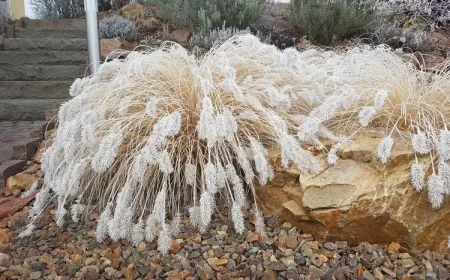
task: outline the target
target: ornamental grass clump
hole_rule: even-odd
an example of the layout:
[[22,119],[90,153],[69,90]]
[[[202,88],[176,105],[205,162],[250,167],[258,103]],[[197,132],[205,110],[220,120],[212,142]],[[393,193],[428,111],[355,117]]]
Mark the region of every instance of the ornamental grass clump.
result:
[[[179,228],[182,210],[188,205],[191,223],[203,231],[207,230],[218,199],[228,200],[231,210],[230,216],[237,233],[244,232],[243,208],[248,197],[254,199],[256,184],[265,185],[275,174],[268,162],[266,146],[280,146],[283,165],[287,167],[292,164],[304,172],[315,172],[318,168],[314,156],[304,149],[295,138],[295,122],[291,115],[306,113],[306,107],[300,102],[292,103],[287,84],[301,79],[300,74],[289,70],[287,56],[274,47],[260,43],[257,38],[247,35],[234,38],[215,48],[202,58],[196,57],[177,44],[166,44],[155,50],[129,53],[124,61],[114,60],[102,65],[98,73],[90,77],[76,80],[70,90],[73,99],[62,105],[59,112],[59,126],[54,143],[44,156],[42,167],[45,173],[45,184],[38,196],[31,212],[31,222],[23,236],[33,231],[33,222],[51,197],[57,201],[56,221],[59,226],[70,216],[75,222],[89,211],[100,211],[96,238],[101,241],[108,236],[114,240],[129,239],[135,244],[157,238],[159,248],[163,253],[169,250],[171,237]],[[260,210],[255,208],[257,231],[264,232],[264,227]]]
[[[416,162],[411,168],[411,179],[413,187],[418,191],[424,189],[426,184],[430,203],[435,209],[442,205],[444,197],[450,193],[450,132],[448,128],[450,117],[450,74],[447,70],[450,62],[446,62],[433,72],[429,72],[418,69],[411,63],[406,62],[400,57],[384,46],[375,47],[359,46],[342,52],[321,52],[313,56],[316,62],[324,76],[331,75],[330,87],[340,84],[349,85],[348,95],[343,97],[341,92],[336,91],[327,95],[323,102],[310,113],[305,119],[299,133],[300,139],[305,141],[309,139],[318,142],[320,138],[317,134],[317,123],[330,130],[346,136],[345,139],[349,139],[359,131],[368,126],[382,128],[386,131],[385,137],[380,143],[377,150],[377,155],[381,163],[385,164],[389,161],[394,143],[394,133],[410,142],[416,156]],[[431,176],[425,178],[425,173],[423,162],[420,158],[429,157],[431,164]],[[337,143],[334,147],[338,149],[341,144]],[[304,57],[308,51],[299,55]],[[328,158],[335,159],[333,154]],[[341,106],[343,99],[345,106]],[[308,52],[318,53],[312,50]]]
[[[226,201],[231,209],[229,214],[237,234],[244,231],[244,206],[250,198],[254,203],[255,226],[258,232],[264,232],[263,218],[255,196],[255,187],[266,185],[275,176],[268,159],[268,148],[279,148],[283,168],[294,166],[302,172],[317,173],[320,169],[315,157],[305,148],[305,144],[318,146],[328,151],[328,165],[337,164],[340,146],[366,127],[381,128],[386,132],[376,151],[381,164],[388,164],[397,134],[410,141],[417,159],[411,168],[411,185],[418,191],[426,189],[432,206],[439,207],[450,192],[450,133],[447,122],[450,118],[450,73],[444,71],[426,72],[416,68],[385,47],[358,46],[333,52],[314,49],[299,52],[294,49],[279,50],[273,46],[262,43],[254,36],[246,34],[234,37],[214,47],[203,57],[196,57],[177,44],[167,43],[158,48],[129,53],[124,61],[115,59],[102,65],[97,74],[75,81],[70,90],[73,99],[62,105],[58,115],[59,125],[53,145],[44,155],[42,169],[45,173],[45,183],[30,212],[31,222],[21,236],[32,234],[34,221],[51,199],[57,200],[56,222],[59,226],[69,217],[76,222],[92,211],[100,212],[96,240],[101,241],[108,237],[114,240],[127,239],[136,244],[157,239],[158,247],[164,253],[168,252],[172,236],[179,232],[184,210],[188,208],[190,222],[203,232],[207,230],[218,200]],[[427,178],[422,156],[431,158],[431,175]]]

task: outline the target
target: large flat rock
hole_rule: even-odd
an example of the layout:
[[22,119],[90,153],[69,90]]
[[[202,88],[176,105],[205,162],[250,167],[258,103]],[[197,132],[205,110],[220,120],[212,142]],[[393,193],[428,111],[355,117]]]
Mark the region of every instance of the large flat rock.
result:
[[[440,252],[447,252],[447,242],[450,231],[450,207],[449,198],[445,199],[441,208],[433,209],[428,199],[427,189],[420,192],[414,190],[410,181],[410,167],[416,161],[411,146],[400,137],[394,136],[394,144],[390,160],[386,165],[380,164],[376,157],[377,146],[383,137],[382,131],[363,131],[350,142],[342,146],[338,153],[340,158],[334,166],[326,165],[326,152],[321,152],[317,155],[322,169],[317,175],[301,174],[279,167],[280,157],[276,152],[270,154],[275,173],[273,181],[258,191],[258,198],[265,213],[278,214],[284,219],[306,232],[313,234],[316,240],[327,241],[346,240],[352,246],[364,241],[381,244],[396,241],[406,248],[416,251],[429,249]],[[417,158],[424,166],[427,174],[431,174],[431,164],[428,156]]]

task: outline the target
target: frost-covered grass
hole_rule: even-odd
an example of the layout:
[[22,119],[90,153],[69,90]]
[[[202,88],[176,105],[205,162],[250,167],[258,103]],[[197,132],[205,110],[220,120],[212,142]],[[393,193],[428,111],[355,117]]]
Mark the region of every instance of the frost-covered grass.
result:
[[[178,231],[184,208],[189,207],[190,221],[202,231],[207,230],[217,199],[229,202],[234,229],[239,233],[244,232],[243,207],[248,199],[256,203],[255,188],[270,181],[274,174],[267,157],[268,147],[278,147],[281,152],[281,161],[284,167],[294,166],[302,172],[318,172],[318,162],[305,148],[306,144],[321,146],[325,138],[335,144],[329,150],[328,163],[334,165],[339,158],[336,154],[342,144],[368,125],[385,128],[386,136],[380,144],[377,152],[382,163],[389,161],[393,140],[392,133],[397,132],[410,139],[418,155],[426,154],[436,161],[428,181],[418,160],[412,169],[412,184],[419,191],[427,187],[431,204],[437,208],[449,191],[450,134],[446,123],[449,118],[450,73],[442,72],[435,74],[419,71],[386,48],[361,46],[335,52],[312,49],[301,52],[292,49],[280,50],[260,42],[258,38],[248,34],[234,37],[220,45],[216,45],[204,57],[197,57],[175,44],[165,44],[158,49],[129,53],[124,61],[114,60],[104,64],[96,75],[76,81],[69,91],[74,98],[63,105],[59,113],[59,126],[54,143],[44,155],[42,167],[45,173],[45,183],[31,211],[31,223],[22,235],[31,234],[33,222],[51,198],[58,201],[57,224],[61,225],[69,214],[74,222],[90,211],[101,212],[97,229],[97,239],[101,241],[108,236],[115,240],[126,238],[136,244],[145,239],[149,241],[157,238],[159,248],[163,253],[169,250],[171,236]],[[264,227],[260,211],[256,205],[254,210],[257,230],[263,233]]]

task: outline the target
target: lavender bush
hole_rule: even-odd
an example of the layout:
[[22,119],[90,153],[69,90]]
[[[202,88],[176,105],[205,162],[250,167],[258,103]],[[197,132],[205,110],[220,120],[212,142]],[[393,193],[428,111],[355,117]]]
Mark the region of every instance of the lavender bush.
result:
[[99,29],[100,37],[105,39],[114,38],[120,38],[124,39],[128,41],[134,41],[137,37],[137,30],[136,26],[134,22],[128,19],[126,19],[120,16],[114,16],[112,17],[108,17],[101,20],[99,25]]

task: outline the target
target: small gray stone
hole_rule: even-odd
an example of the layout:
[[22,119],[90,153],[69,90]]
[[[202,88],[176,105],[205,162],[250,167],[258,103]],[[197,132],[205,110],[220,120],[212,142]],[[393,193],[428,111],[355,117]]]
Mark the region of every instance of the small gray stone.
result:
[[269,265],[268,269],[275,271],[284,271],[288,268],[287,267],[284,263],[280,262],[273,262]]
[[406,259],[402,259],[398,260],[399,265],[404,268],[407,269],[408,269],[415,266],[416,265],[412,259],[408,258]]
[[40,271],[35,271],[31,273],[30,274],[30,279],[34,280],[35,279],[40,279],[42,275],[42,272]]
[[316,267],[317,266],[309,266],[309,273],[318,277],[323,277],[326,273],[325,271],[321,269]]
[[332,242],[327,242],[324,244],[324,248],[326,248],[328,250],[333,251],[338,249],[336,248],[338,248],[336,244]]
[[375,276],[373,275],[368,271],[364,271],[362,277],[363,275],[364,279],[369,280],[376,280]]

